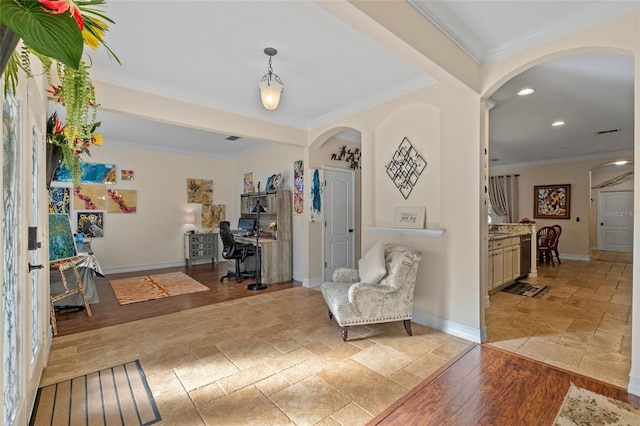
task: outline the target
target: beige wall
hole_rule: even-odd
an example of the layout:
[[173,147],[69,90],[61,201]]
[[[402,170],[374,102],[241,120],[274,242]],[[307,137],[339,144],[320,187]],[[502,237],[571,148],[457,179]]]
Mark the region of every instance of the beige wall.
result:
[[[544,226],[561,225],[563,230],[559,249],[561,256],[577,259],[587,260],[589,257],[592,214],[591,189],[591,178],[590,173],[593,168],[603,163],[602,159],[562,163],[525,167],[490,169],[490,176],[509,174],[519,174],[519,208],[520,218],[526,217],[535,221],[538,229]],[[570,219],[548,219],[534,218],[533,186],[544,185],[555,185],[557,184],[571,184]],[[592,211],[597,214],[597,207]]]

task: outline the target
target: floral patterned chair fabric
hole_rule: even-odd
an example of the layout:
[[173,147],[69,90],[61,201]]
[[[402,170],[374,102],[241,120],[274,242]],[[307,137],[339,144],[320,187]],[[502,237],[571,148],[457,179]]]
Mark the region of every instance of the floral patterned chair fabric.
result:
[[346,341],[349,326],[403,320],[407,334],[412,335],[411,326],[414,287],[419,263],[421,259],[421,253],[411,248],[395,244],[386,244],[384,251],[387,274],[376,284],[361,283],[357,269],[339,268],[333,274],[332,281],[323,283],[321,287],[322,293],[329,310],[329,317],[334,318],[342,328],[342,339]]

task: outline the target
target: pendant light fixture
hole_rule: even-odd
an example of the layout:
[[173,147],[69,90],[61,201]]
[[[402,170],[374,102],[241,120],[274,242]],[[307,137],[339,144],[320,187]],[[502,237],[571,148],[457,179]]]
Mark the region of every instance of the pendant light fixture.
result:
[[271,61],[273,56],[277,55],[277,50],[269,47],[264,49],[264,53],[269,56],[269,61],[268,72],[263,77],[259,85],[262,103],[267,110],[273,110],[277,108],[280,100],[280,96],[284,89],[284,85],[278,76],[273,73]]

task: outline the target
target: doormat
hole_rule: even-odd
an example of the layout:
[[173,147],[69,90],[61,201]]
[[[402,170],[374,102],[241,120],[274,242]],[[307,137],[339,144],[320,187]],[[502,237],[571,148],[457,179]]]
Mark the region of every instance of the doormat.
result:
[[139,361],[134,361],[47,386],[38,389],[29,426],[52,425],[64,425],[115,424],[127,426],[139,426],[150,425],[160,422],[161,418],[156,404]]
[[523,282],[516,282],[501,290],[503,292],[529,297],[537,298],[547,293],[550,289],[552,288],[546,285],[541,285],[531,284]]
[[640,424],[640,409],[636,408],[625,402],[616,400],[590,391],[576,386],[572,383],[563,403],[554,422],[554,425],[562,426],[567,425],[625,425]]
[[152,300],[202,291],[209,291],[210,289],[181,272],[174,272],[162,274],[120,279],[110,281],[117,300],[120,305],[124,305],[139,302]]

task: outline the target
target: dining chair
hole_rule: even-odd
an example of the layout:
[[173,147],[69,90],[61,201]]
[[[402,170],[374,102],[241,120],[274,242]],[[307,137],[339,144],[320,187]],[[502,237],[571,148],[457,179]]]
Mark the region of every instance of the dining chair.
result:
[[561,259],[560,261],[558,249],[559,241],[562,232],[562,228],[561,226],[556,224],[551,227],[556,231],[555,239],[552,250],[555,255],[557,259],[559,264],[561,264]]
[[550,259],[552,265],[556,266],[553,259],[553,249],[556,237],[556,231],[550,226],[540,228],[537,232],[537,247],[538,257],[540,262],[546,261],[547,263]]

